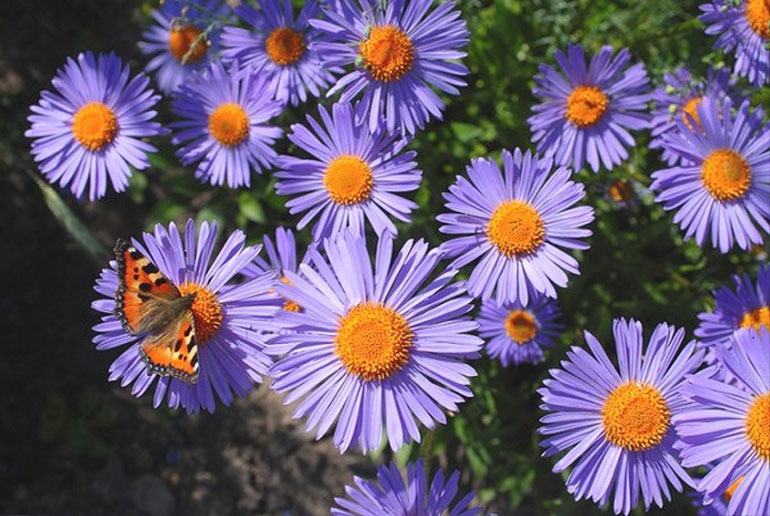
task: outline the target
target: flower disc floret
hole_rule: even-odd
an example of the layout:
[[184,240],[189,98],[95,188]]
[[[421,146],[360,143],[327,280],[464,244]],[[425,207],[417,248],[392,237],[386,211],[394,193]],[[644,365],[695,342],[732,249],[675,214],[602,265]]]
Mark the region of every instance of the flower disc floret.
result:
[[602,410],[602,419],[606,438],[613,444],[632,451],[642,451],[647,450],[659,444],[667,432],[670,425],[671,415],[668,405],[661,392],[651,385],[629,382],[620,385],[611,392],[604,403]]
[[118,129],[117,119],[112,109],[100,102],[91,102],[80,108],[75,114],[72,125],[72,131],[75,138],[80,144],[91,151],[98,151],[113,141],[117,133]]
[[500,205],[493,213],[487,226],[487,235],[496,248],[503,254],[508,257],[532,253],[538,249],[543,242],[545,237],[544,225],[541,217],[535,208],[526,202],[518,201],[511,201]]
[[753,310],[749,311],[745,313],[740,322],[740,328],[752,328],[758,332],[762,326],[763,327],[770,332],[770,306],[763,306]]
[[201,37],[202,31],[197,27],[193,25],[188,25],[181,27],[172,29],[169,36],[169,49],[174,58],[181,63],[187,54],[186,63],[195,63],[201,61],[205,56],[208,49],[208,45],[205,37]]
[[188,282],[179,286],[179,291],[183,296],[194,295],[194,298],[190,310],[193,314],[196,339],[199,344],[203,344],[209,340],[218,332],[222,325],[224,318],[223,309],[216,295],[208,289],[201,285],[192,282]]
[[266,51],[271,61],[278,65],[284,66],[294,64],[304,55],[306,48],[305,42],[301,34],[288,27],[280,27],[273,30],[265,40]]
[[745,426],[746,435],[750,444],[759,457],[766,462],[770,462],[770,392],[756,397],[751,406],[746,417]]
[[752,30],[760,37],[765,40],[770,39],[770,0],[748,0],[746,8],[746,17]]
[[332,200],[337,204],[348,205],[358,204],[369,199],[374,184],[372,170],[363,160],[356,156],[348,155],[343,155],[332,160],[327,167],[324,177],[324,185]]
[[214,138],[221,144],[227,146],[234,146],[238,145],[248,138],[249,132],[249,122],[248,117],[244,109],[239,105],[235,103],[225,103],[216,108],[210,115],[208,122],[209,131]]
[[695,130],[690,119],[694,120],[699,129],[702,129],[702,125],[700,119],[697,108],[702,104],[702,97],[694,97],[685,103],[682,109],[681,116],[684,123],[690,130]]
[[403,31],[392,25],[374,26],[369,33],[369,37],[360,44],[359,51],[365,66],[375,80],[383,82],[397,81],[409,72],[413,66],[415,54],[414,46],[409,36]]
[[751,185],[752,176],[750,167],[746,159],[737,152],[730,149],[719,149],[714,151],[705,158],[701,168],[701,177],[704,185],[713,198],[720,201],[731,201],[743,198]]
[[507,333],[513,341],[520,345],[529,342],[537,336],[537,324],[533,315],[529,312],[525,310],[512,310],[506,319],[505,324]]
[[579,86],[572,91],[567,100],[566,116],[569,121],[580,128],[584,128],[592,126],[599,122],[606,112],[609,106],[609,99],[605,93],[598,87],[594,86]]

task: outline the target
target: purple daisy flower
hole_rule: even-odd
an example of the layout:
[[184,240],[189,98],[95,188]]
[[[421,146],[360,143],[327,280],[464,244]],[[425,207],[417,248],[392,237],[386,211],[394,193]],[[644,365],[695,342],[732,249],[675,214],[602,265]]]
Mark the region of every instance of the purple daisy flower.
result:
[[486,352],[493,358],[499,358],[503,365],[540,362],[544,360],[543,347],[552,347],[563,326],[557,322],[561,314],[556,302],[539,293],[530,293],[529,301],[526,305],[519,302],[507,303],[501,306],[490,300],[483,301],[478,319],[480,336],[486,340]]
[[698,19],[708,25],[705,32],[710,35],[721,34],[714,47],[728,52],[734,52],[736,56],[735,73],[746,78],[757,87],[770,83],[770,50],[768,46],[770,39],[770,7],[767,0],[746,0],[738,3],[726,0],[713,0],[700,6],[703,13]]
[[348,498],[335,497],[336,507],[331,509],[332,516],[410,516],[414,515],[429,516],[474,516],[482,513],[482,507],[470,507],[474,492],[468,493],[453,505],[458,489],[459,472],[454,472],[447,480],[441,470],[436,473],[429,485],[422,459],[407,465],[407,477],[405,482],[395,463],[378,466],[377,482],[365,480],[359,477],[354,477],[355,486],[346,486],[345,490]]
[[270,291],[275,278],[270,274],[237,284],[230,281],[258,256],[259,247],[245,247],[245,234],[235,230],[211,264],[217,233],[216,224],[202,223],[198,231],[193,221],[188,221],[185,229],[184,243],[174,223],[168,226],[156,225],[154,234],[144,233],[142,241],[132,240],[133,247],[155,266],[149,268],[164,274],[182,295],[194,294],[194,299],[189,309],[193,316],[198,362],[197,382],[153,373],[145,362],[143,342],[157,335],[145,332],[136,334],[129,332],[117,317],[118,263],[113,260],[96,281],[95,290],[104,297],[93,302],[93,308],[104,314],[100,323],[94,326],[96,350],[105,350],[122,347],[126,348],[110,367],[109,381],[120,381],[122,388],[132,384],[132,395],[141,396],[155,383],[153,402],[156,408],[166,399],[170,408],[182,407],[189,413],[197,413],[202,408],[213,413],[216,405],[214,394],[227,406],[238,396],[245,396],[270,368],[271,360],[264,351],[262,332],[274,330],[272,321],[281,301]]
[[450,283],[457,271],[448,270],[429,280],[441,257],[438,249],[430,250],[424,241],[407,241],[394,259],[392,236],[384,235],[379,239],[373,268],[363,235],[347,231],[325,242],[326,258],[312,247],[309,252],[314,269],[307,264],[300,265],[300,274],[284,271],[291,284],[275,287],[279,294],[303,307],[303,312],[282,311],[278,323],[291,332],[274,338],[275,343],[293,345],[292,351],[271,368],[272,387],[279,392],[288,392],[285,405],[302,399],[292,415],[296,418],[307,417],[307,429],[316,428],[316,438],[322,438],[336,422],[333,443],[343,452],[356,443],[364,453],[377,449],[382,444],[383,432],[394,452],[407,442],[420,441],[419,423],[431,429],[446,422],[446,411],[457,412],[459,404],[472,395],[468,382],[477,372],[463,360],[477,357],[482,341],[471,333],[478,325],[466,315],[473,307],[462,283]]
[[697,110],[704,97],[709,97],[723,103],[725,98],[731,98],[734,103],[740,104],[744,98],[735,91],[736,78],[730,78],[730,72],[726,69],[715,70],[710,67],[705,82],[695,80],[692,75],[687,69],[680,67],[671,74],[664,75],[664,84],[653,91],[652,96],[654,107],[652,112],[651,131],[653,138],[650,144],[650,148],[663,150],[662,158],[669,166],[673,166],[678,160],[680,156],[666,148],[663,143],[665,135],[678,129],[676,121],[679,117],[690,130],[694,129],[693,122],[701,128],[701,124]]
[[697,109],[703,129],[689,130],[681,120],[677,120],[678,130],[667,133],[664,143],[666,149],[682,157],[683,163],[651,174],[654,181],[651,188],[658,191],[656,201],[662,203],[665,210],[677,210],[674,220],[685,232],[685,240],[694,237],[699,246],[703,246],[710,228],[712,245],[725,254],[736,244],[745,251],[763,240],[756,226],[766,232],[770,232],[770,125],[763,122],[764,113],[759,107],[750,114],[748,101],[744,102],[733,116],[731,99],[725,99],[723,105],[705,97]]
[[71,190],[74,195],[80,198],[88,187],[90,201],[106,195],[108,183],[116,193],[124,191],[132,174],[130,166],[140,170],[150,167],[148,153],[155,152],[157,148],[141,140],[163,133],[161,124],[151,121],[157,113],[151,108],[161,99],[149,86],[149,79],[142,73],[130,80],[130,69],[114,54],[95,56],[89,52],[78,54],[77,60],[70,58],[51,82],[58,92],[42,91],[40,103],[31,107],[32,114],[28,118],[31,126],[24,135],[32,139],[31,152],[42,173],[49,182]]
[[308,93],[317,98],[335,79],[332,72],[342,72],[339,68],[325,66],[321,56],[311,44],[318,39],[318,32],[309,25],[308,20],[319,15],[320,11],[315,0],[309,0],[302,9],[298,18],[294,21],[291,0],[261,2],[261,12],[248,5],[241,5],[235,8],[235,13],[255,30],[250,30],[229,26],[224,28],[221,39],[223,50],[222,55],[227,62],[238,60],[241,67],[253,69],[255,73],[269,75],[271,79],[270,88],[277,100],[284,104],[290,103],[295,106],[307,100]]
[[442,2],[431,10],[434,4],[433,0],[393,0],[387,3],[369,0],[339,0],[328,4],[324,11],[326,18],[312,20],[311,24],[328,37],[329,41],[318,41],[312,45],[326,60],[327,65],[344,67],[355,64],[357,68],[340,78],[327,94],[331,96],[342,90],[341,102],[351,102],[361,94],[361,100],[357,105],[357,118],[368,123],[371,131],[384,128],[389,132],[414,133],[421,128],[433,117],[441,119],[445,105],[433,88],[452,95],[459,95],[458,88],[467,85],[461,78],[469,73],[468,69],[458,61],[467,55],[464,49],[469,41],[469,32],[453,1]]
[[632,55],[624,48],[613,59],[613,48],[605,46],[598,55],[592,57],[587,70],[583,49],[578,45],[570,45],[566,55],[560,50],[556,51],[556,59],[563,73],[546,64],[540,65],[533,93],[545,99],[543,103],[533,107],[534,114],[528,120],[538,152],[554,156],[557,165],[566,166],[572,165],[575,171],[581,170],[587,160],[594,172],[599,170],[601,161],[606,169],[610,170],[628,158],[626,147],[632,147],[636,144],[627,129],[639,130],[648,128],[649,118],[645,112],[649,98],[649,80],[642,62],[628,67]]
[[698,484],[698,490],[703,492],[707,501],[727,493],[729,497],[727,515],[770,515],[770,374],[770,333],[764,329],[759,332],[751,331],[736,335],[729,347],[720,346],[714,350],[719,360],[735,379],[735,384],[724,383],[706,374],[693,375],[682,389],[682,395],[689,402],[673,419],[676,430],[680,437],[682,464],[687,467],[716,464]]
[[561,248],[586,250],[590,247],[582,239],[591,235],[591,231],[581,228],[594,220],[594,210],[587,206],[571,207],[585,196],[583,185],[570,181],[570,169],[560,168],[551,174],[553,160],[516,149],[513,155],[507,150],[503,151],[503,173],[494,161],[482,158],[473,159],[468,169],[469,180],[460,176],[444,195],[446,207],[454,213],[441,214],[436,219],[444,224],[439,228],[442,233],[461,236],[445,241],[440,248],[450,257],[457,257],[450,267],[460,268],[480,258],[468,281],[469,291],[473,296],[488,300],[495,293],[498,304],[519,302],[528,305],[530,289],[556,298],[554,284],[563,288],[567,283],[567,272],[579,275],[578,262]]
[[721,287],[714,291],[715,303],[713,312],[706,312],[699,314],[700,324],[695,333],[703,346],[713,347],[718,344],[726,343],[734,336],[749,329],[758,331],[763,327],[770,332],[770,266],[764,264],[759,267],[756,284],[752,282],[749,274],[734,275],[733,280],[735,287],[734,291],[725,286]]
[[416,166],[416,151],[401,152],[409,141],[383,131],[370,132],[365,123],[355,122],[354,109],[350,104],[333,104],[331,116],[323,106],[319,106],[319,114],[323,126],[308,114],[307,125],[294,124],[288,139],[313,157],[309,159],[286,156],[279,156],[276,191],[279,195],[301,194],[285,204],[292,214],[306,212],[297,225],[300,230],[318,216],[312,231],[315,241],[349,228],[361,234],[367,219],[378,235],[384,232],[396,234],[396,227],[387,215],[406,222],[410,221],[410,212],[417,208],[417,204],[396,194],[417,190],[423,174]]
[[271,146],[283,134],[280,128],[264,124],[270,119],[278,115],[282,110],[281,104],[273,99],[265,77],[246,70],[239,71],[236,64],[228,71],[219,63],[212,63],[208,69],[191,77],[180,86],[172,105],[174,114],[183,119],[169,125],[175,131],[171,142],[178,147],[177,155],[185,165],[199,162],[196,172],[196,177],[213,185],[227,184],[231,188],[250,186],[251,170],[261,173],[263,168],[270,168],[278,155]]
[[544,400],[541,408],[547,412],[537,432],[547,437],[540,444],[547,449],[543,455],[548,456],[567,451],[552,469],[557,474],[574,464],[567,481],[568,491],[578,499],[589,498],[603,506],[613,497],[612,507],[615,513],[629,514],[642,497],[646,511],[654,501],[660,508],[670,497],[669,483],[676,491],[682,491],[682,482],[694,487],[693,481],[679,464],[675,447],[676,437],[670,417],[681,411],[685,403],[678,392],[686,376],[692,373],[703,363],[703,350],[695,351],[695,340],[682,347],[684,332],[664,323],[656,327],[645,350],[641,324],[633,320],[615,319],[613,326],[619,370],[611,362],[600,343],[588,332],[584,332],[590,352],[574,346],[560,368],[549,371],[552,378],[544,380],[544,387],[538,390]]
[[230,13],[230,9],[219,0],[165,0],[159,10],[152,9],[151,14],[156,23],[141,36],[145,39],[138,44],[142,52],[152,57],[144,69],[148,72],[156,71],[156,80],[161,91],[168,94],[176,90],[181,83],[194,72],[204,69],[208,66],[218,49],[219,33],[217,28]]

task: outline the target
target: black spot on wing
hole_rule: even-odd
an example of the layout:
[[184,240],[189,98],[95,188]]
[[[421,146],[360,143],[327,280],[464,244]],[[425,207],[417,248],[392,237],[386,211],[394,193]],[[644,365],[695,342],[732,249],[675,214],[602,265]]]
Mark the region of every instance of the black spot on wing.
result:
[[138,287],[142,292],[147,292],[151,291],[152,287],[152,285],[148,283],[140,283]]
[[159,272],[159,271],[158,267],[154,264],[150,262],[143,266],[142,269],[145,273],[149,274],[153,274]]

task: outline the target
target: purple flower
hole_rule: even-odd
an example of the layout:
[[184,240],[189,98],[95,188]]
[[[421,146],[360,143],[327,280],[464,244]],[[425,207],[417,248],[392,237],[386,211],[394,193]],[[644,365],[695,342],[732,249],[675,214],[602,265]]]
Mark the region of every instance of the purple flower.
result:
[[421,128],[433,117],[441,119],[445,105],[433,88],[452,95],[460,94],[458,88],[467,84],[460,78],[468,74],[468,69],[458,61],[466,56],[464,49],[470,38],[465,22],[452,1],[440,3],[433,10],[434,0],[395,0],[385,3],[375,0],[339,0],[328,4],[324,11],[326,18],[312,20],[311,24],[326,35],[329,41],[317,41],[311,47],[323,56],[328,66],[343,66],[356,65],[355,69],[338,79],[336,85],[328,92],[330,96],[342,91],[341,102],[351,102],[362,94],[356,113],[358,119],[369,124],[370,130],[387,128],[388,132],[414,133]]
[[545,101],[533,107],[534,114],[528,120],[538,152],[554,156],[557,165],[566,166],[572,164],[575,171],[581,170],[587,160],[594,172],[599,170],[601,161],[609,171],[629,157],[625,147],[632,147],[636,144],[627,129],[642,130],[649,126],[649,117],[645,112],[648,99],[649,81],[643,63],[628,67],[631,57],[628,49],[623,49],[613,58],[613,48],[604,46],[600,53],[592,58],[587,70],[583,49],[578,45],[570,45],[566,55],[560,50],[556,51],[556,59],[563,73],[546,64],[540,65],[533,92]]
[[770,231],[770,124],[763,123],[764,112],[758,107],[750,114],[748,100],[741,105],[736,115],[732,115],[732,102],[728,97],[722,104],[705,97],[697,109],[702,129],[689,130],[682,120],[677,120],[678,130],[666,134],[663,144],[667,150],[682,157],[683,161],[679,165],[653,173],[652,189],[659,191],[655,201],[662,203],[665,210],[677,210],[674,220],[685,232],[686,240],[694,237],[699,246],[703,246],[710,229],[712,245],[725,254],[736,244],[746,251],[753,244],[761,244],[762,238],[756,226],[766,232]]
[[251,68],[256,74],[265,74],[271,77],[270,89],[277,100],[284,104],[290,103],[295,106],[307,100],[309,93],[317,98],[335,79],[332,72],[341,73],[341,68],[324,66],[321,54],[313,48],[312,43],[318,39],[318,32],[309,25],[308,20],[320,13],[316,0],[309,0],[302,9],[298,18],[294,21],[291,0],[261,2],[261,12],[249,5],[240,5],[234,9],[239,17],[255,30],[250,30],[229,26],[224,28],[220,41],[224,48],[222,55],[227,62],[238,60],[242,68]]
[[271,146],[283,134],[280,128],[263,124],[283,111],[281,104],[273,99],[264,76],[254,74],[248,70],[238,71],[236,64],[228,71],[219,63],[212,63],[208,69],[191,77],[181,85],[173,102],[174,115],[183,119],[169,125],[175,131],[171,142],[178,147],[177,155],[185,165],[199,162],[195,176],[212,185],[226,184],[232,188],[250,186],[252,168],[259,174],[263,168],[270,168],[278,155]]
[[705,32],[710,35],[721,34],[715,45],[716,48],[735,53],[736,57],[734,72],[741,76],[747,77],[750,82],[757,86],[762,86],[770,83],[770,51],[767,46],[770,39],[770,8],[766,0],[746,0],[737,4],[728,0],[713,0],[700,6],[703,13],[698,19],[708,25]]
[[499,358],[503,365],[540,362],[544,360],[543,347],[551,347],[563,327],[557,321],[561,315],[556,302],[539,293],[530,293],[529,301],[526,305],[519,302],[507,303],[501,306],[490,300],[483,301],[478,319],[480,336],[486,340],[486,352],[493,358]]
[[665,74],[664,79],[664,84],[653,91],[652,96],[654,107],[652,112],[651,133],[653,138],[650,144],[650,148],[663,150],[662,158],[669,166],[673,166],[679,159],[679,155],[668,150],[663,143],[665,134],[677,131],[677,120],[681,119],[688,128],[693,129],[693,123],[701,127],[697,106],[701,104],[704,97],[710,97],[722,103],[725,98],[731,98],[734,103],[741,103],[744,97],[735,91],[736,80],[730,77],[730,72],[726,69],[715,70],[710,67],[705,82],[695,80],[687,69],[680,67],[675,70],[673,74]]
[[571,207],[585,196],[583,185],[571,181],[569,168],[560,168],[551,174],[553,159],[540,157],[527,151],[524,155],[518,147],[513,154],[503,150],[503,173],[494,161],[481,158],[473,159],[468,169],[468,179],[460,176],[444,195],[447,208],[454,213],[440,214],[436,219],[444,224],[439,228],[442,233],[458,236],[443,243],[441,247],[449,257],[457,257],[450,266],[460,268],[480,258],[468,281],[469,291],[472,295],[487,300],[495,293],[498,304],[518,302],[528,304],[530,289],[556,298],[554,284],[563,288],[567,283],[566,272],[578,274],[578,262],[561,248],[586,250],[589,246],[582,239],[591,235],[590,231],[582,228],[594,219],[594,210],[587,206]]
[[131,167],[140,170],[149,167],[148,153],[155,152],[156,148],[141,139],[161,134],[162,129],[159,123],[151,121],[157,113],[152,109],[160,98],[149,86],[149,80],[143,73],[129,80],[130,69],[114,54],[96,56],[88,52],[79,54],[76,60],[70,58],[52,81],[57,92],[42,91],[39,104],[31,107],[32,114],[28,118],[32,126],[24,134],[32,139],[31,152],[41,171],[49,182],[71,190],[77,197],[83,196],[87,187],[90,201],[106,195],[108,183],[116,193],[124,191],[132,174]]
[[688,402],[673,419],[680,441],[682,464],[687,467],[715,464],[706,476],[698,482],[698,490],[704,493],[706,501],[730,493],[727,515],[770,515],[770,373],[770,333],[763,328],[759,333],[752,331],[735,335],[730,347],[718,346],[714,351],[722,366],[728,370],[735,379],[735,384],[720,381],[707,374],[693,375],[682,389],[682,395]]
[[725,286],[714,291],[715,305],[713,312],[706,312],[699,314],[700,324],[695,333],[702,345],[711,348],[718,344],[727,344],[731,338],[750,329],[758,331],[763,327],[770,332],[770,266],[762,264],[759,268],[756,284],[752,282],[749,274],[734,275],[733,280],[735,287],[734,291]]
[[142,52],[152,57],[144,69],[148,72],[157,71],[156,80],[161,91],[168,94],[176,90],[179,85],[194,72],[207,67],[218,50],[219,30],[215,29],[221,21],[214,20],[231,14],[229,8],[219,0],[195,0],[191,1],[165,0],[159,10],[152,9],[151,14],[156,23],[142,35],[144,41],[138,42]]
[[116,316],[116,292],[118,288],[118,264],[113,260],[96,281],[95,290],[104,297],[93,302],[92,307],[103,314],[101,322],[93,327],[97,334],[93,340],[97,350],[126,348],[110,367],[109,381],[120,381],[122,388],[132,384],[131,393],[140,397],[155,383],[153,403],[156,408],[166,399],[170,408],[182,407],[189,413],[197,413],[202,408],[213,413],[216,407],[215,394],[223,404],[229,405],[236,396],[245,396],[269,369],[271,361],[264,351],[262,332],[274,330],[272,322],[281,302],[269,290],[273,283],[273,276],[267,275],[241,283],[231,282],[258,255],[259,247],[245,247],[245,235],[240,231],[233,232],[211,264],[217,233],[216,224],[201,223],[199,231],[191,220],[187,222],[183,242],[176,225],[156,225],[154,234],[144,233],[143,241],[132,240],[133,246],[146,257],[174,284],[183,295],[196,294],[190,309],[192,313],[199,360],[199,376],[194,383],[150,372],[141,355],[142,342],[156,335],[144,333],[134,334],[127,331]]
[[363,236],[348,231],[325,241],[326,258],[313,247],[309,251],[311,265],[300,264],[300,274],[284,271],[290,284],[275,287],[279,294],[303,307],[303,312],[282,311],[278,321],[290,332],[276,337],[274,343],[291,347],[292,351],[271,368],[272,388],[287,393],[285,404],[300,401],[292,415],[296,418],[307,417],[307,429],[316,429],[316,438],[321,438],[335,425],[333,443],[343,452],[356,443],[364,453],[377,449],[382,444],[383,432],[394,452],[407,442],[420,441],[419,423],[431,429],[446,422],[446,411],[456,412],[465,398],[473,396],[468,383],[477,372],[463,360],[477,357],[482,341],[470,333],[478,327],[466,314],[473,308],[462,283],[450,283],[457,271],[451,270],[432,275],[442,256],[437,249],[430,250],[424,241],[407,241],[394,258],[392,237],[384,234],[378,241],[373,268]]
[[428,486],[428,480],[422,460],[407,465],[407,477],[405,482],[395,463],[378,466],[377,483],[354,476],[354,486],[346,486],[345,490],[348,498],[335,497],[337,507],[331,509],[332,516],[440,516],[444,515],[455,516],[475,516],[482,513],[481,507],[472,508],[470,504],[474,496],[473,492],[469,493],[452,505],[458,491],[459,472],[454,472],[447,480],[439,469]]
[[331,116],[323,106],[319,106],[320,123],[308,114],[307,125],[294,124],[288,139],[312,157],[308,159],[289,156],[279,156],[276,191],[280,195],[298,195],[286,203],[292,214],[306,212],[296,227],[300,230],[317,217],[312,233],[315,241],[349,228],[358,233],[362,233],[367,219],[377,234],[385,232],[396,235],[396,227],[387,215],[406,222],[410,221],[410,212],[418,207],[415,203],[397,194],[417,190],[423,174],[416,166],[414,151],[401,152],[408,141],[385,131],[370,132],[365,123],[354,121],[354,108],[349,104],[333,104]]
[[547,437],[540,443],[545,448],[544,457],[567,451],[552,469],[558,474],[574,464],[567,480],[568,491],[578,499],[589,498],[601,505],[613,499],[612,507],[615,513],[629,514],[642,497],[646,511],[653,502],[660,507],[670,498],[669,484],[677,491],[682,491],[682,482],[694,487],[693,481],[679,464],[675,447],[676,438],[670,418],[683,409],[685,402],[678,392],[687,375],[694,372],[703,362],[703,350],[695,352],[695,341],[690,341],[682,350],[684,331],[662,323],[656,327],[645,350],[641,324],[633,320],[615,319],[613,326],[619,369],[614,366],[600,343],[588,332],[584,333],[590,352],[574,346],[559,369],[553,369],[539,392],[544,400],[541,408],[547,412],[537,432]]

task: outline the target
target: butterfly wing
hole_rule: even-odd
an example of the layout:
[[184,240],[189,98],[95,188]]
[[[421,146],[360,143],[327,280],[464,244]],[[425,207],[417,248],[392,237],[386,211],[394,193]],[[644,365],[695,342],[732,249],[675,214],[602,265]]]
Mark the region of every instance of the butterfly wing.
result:
[[115,296],[115,309],[114,314],[120,321],[124,329],[132,335],[146,331],[156,332],[169,322],[164,320],[159,314],[169,302],[180,298],[180,293],[176,286],[146,257],[129,242],[119,238],[114,249],[118,267],[118,286]]
[[168,326],[167,330],[157,335],[149,335],[141,344],[139,354],[150,372],[163,376],[170,376],[175,377],[187,383],[196,383],[199,373],[198,350],[195,337],[194,320],[190,311],[186,311],[174,324]]

